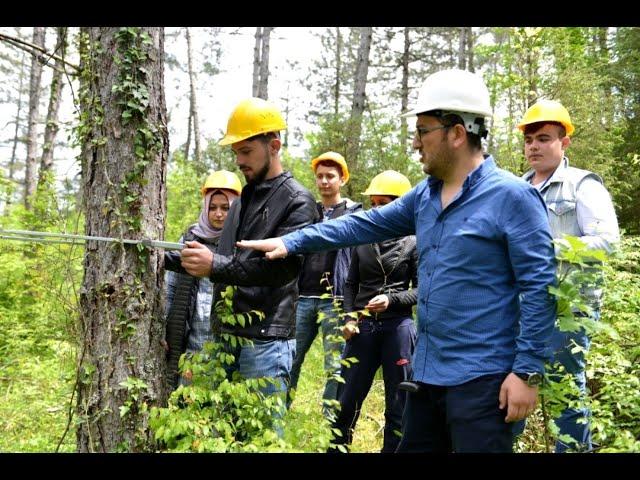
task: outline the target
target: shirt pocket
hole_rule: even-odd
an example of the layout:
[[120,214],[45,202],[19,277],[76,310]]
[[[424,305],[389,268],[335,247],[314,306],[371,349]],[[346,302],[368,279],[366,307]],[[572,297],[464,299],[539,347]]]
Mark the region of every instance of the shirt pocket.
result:
[[568,213],[575,211],[576,207],[576,202],[569,200],[559,200],[548,203],[548,209],[552,212],[557,216],[562,216]]

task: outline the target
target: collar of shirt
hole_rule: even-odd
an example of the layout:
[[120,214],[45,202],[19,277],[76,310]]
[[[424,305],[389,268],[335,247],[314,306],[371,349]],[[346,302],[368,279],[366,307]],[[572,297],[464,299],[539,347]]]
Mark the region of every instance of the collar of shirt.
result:
[[[461,190],[451,202],[449,205],[451,205],[468,190],[479,182],[488,175],[496,170],[496,166],[495,161],[491,155],[483,154],[484,158],[483,162],[477,167],[471,171],[463,183]],[[443,181],[430,175],[428,179],[428,184],[432,198],[442,188]],[[437,205],[441,205],[439,201],[437,201]]]

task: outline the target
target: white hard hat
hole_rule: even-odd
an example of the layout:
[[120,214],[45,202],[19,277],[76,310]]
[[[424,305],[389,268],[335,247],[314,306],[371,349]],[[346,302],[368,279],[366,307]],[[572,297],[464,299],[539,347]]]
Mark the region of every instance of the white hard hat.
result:
[[413,108],[401,116],[406,117],[435,110],[440,110],[444,113],[467,113],[474,114],[474,117],[488,117],[492,115],[489,92],[481,76],[468,71],[457,69],[447,69],[435,73],[427,77],[419,92],[417,101]]

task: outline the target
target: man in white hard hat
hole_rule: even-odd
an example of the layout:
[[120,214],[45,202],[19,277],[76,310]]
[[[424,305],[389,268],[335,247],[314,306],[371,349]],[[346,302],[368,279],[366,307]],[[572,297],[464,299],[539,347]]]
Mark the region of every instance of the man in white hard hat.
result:
[[408,396],[403,419],[402,439],[397,452],[512,452],[513,422],[523,419],[535,409],[555,317],[555,301],[547,288],[555,283],[555,260],[545,204],[537,191],[521,179],[497,167],[493,158],[482,153],[481,139],[486,133],[485,119],[491,115],[488,89],[479,75],[456,69],[437,72],[426,79],[414,109],[404,115],[417,115],[414,148],[420,152],[424,171],[430,177],[389,205],[308,227],[279,238],[238,242],[240,247],[261,249],[272,259],[292,254],[373,242],[416,233],[418,254],[418,335],[413,361],[413,379],[418,388]]

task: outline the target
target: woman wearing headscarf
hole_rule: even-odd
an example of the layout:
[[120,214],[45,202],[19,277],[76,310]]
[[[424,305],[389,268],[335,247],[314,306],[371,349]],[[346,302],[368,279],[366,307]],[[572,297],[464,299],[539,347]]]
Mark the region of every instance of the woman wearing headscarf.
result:
[[[213,285],[208,278],[200,278],[167,270],[166,275],[167,290],[166,315],[167,326],[165,347],[168,351],[168,382],[174,388],[180,383],[191,380],[191,372],[187,371],[179,379],[178,370],[178,360],[183,353],[192,353],[200,351],[206,341],[212,340],[210,318],[213,290]],[[189,226],[180,239],[180,243],[195,240],[206,246],[215,252],[229,208],[241,193],[241,183],[236,174],[225,170],[211,172],[201,189],[203,197],[203,206],[197,223]],[[165,263],[179,262],[179,252],[165,252]]]

